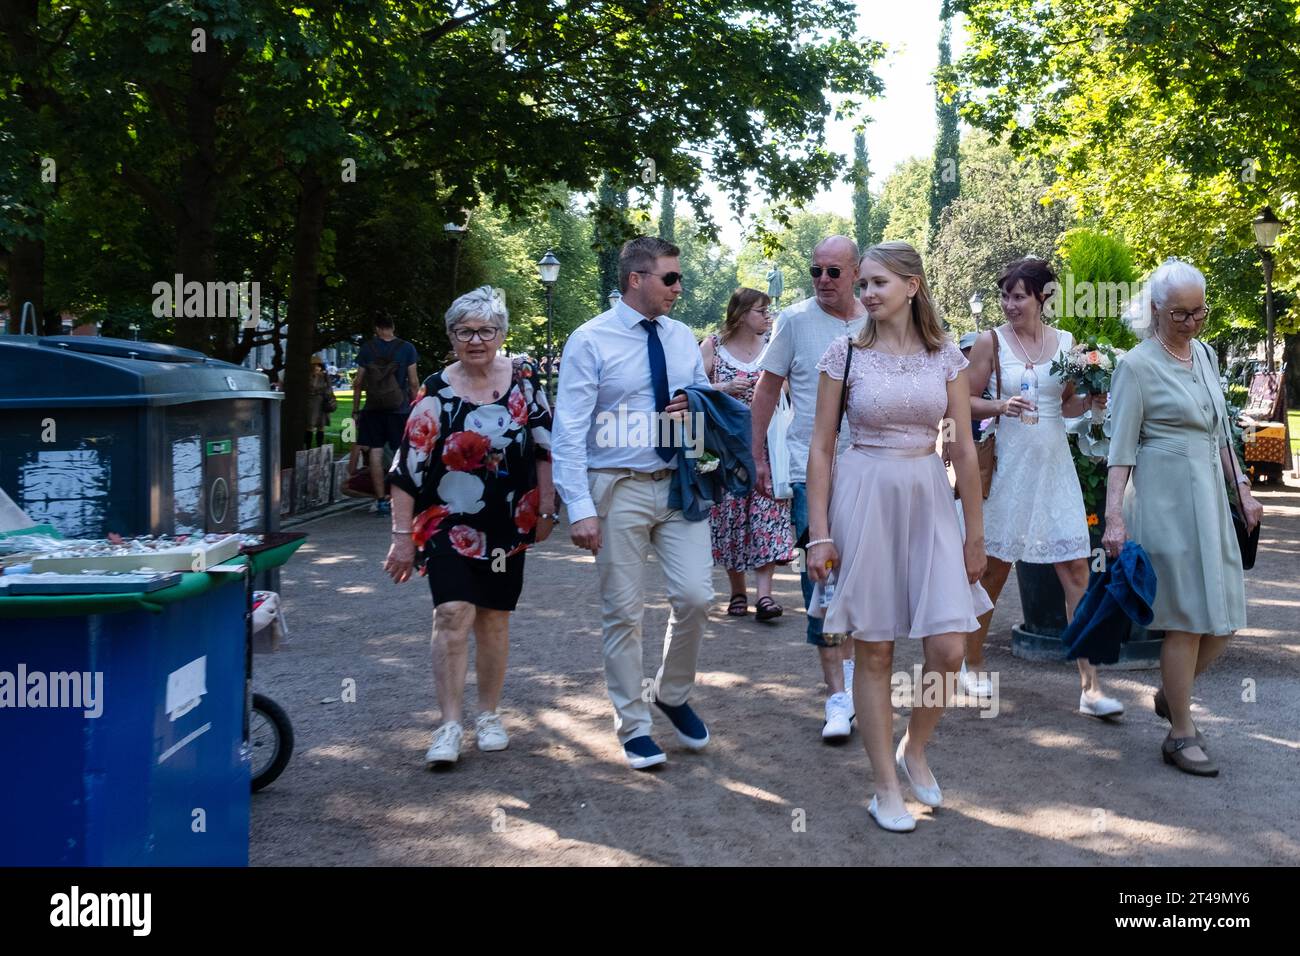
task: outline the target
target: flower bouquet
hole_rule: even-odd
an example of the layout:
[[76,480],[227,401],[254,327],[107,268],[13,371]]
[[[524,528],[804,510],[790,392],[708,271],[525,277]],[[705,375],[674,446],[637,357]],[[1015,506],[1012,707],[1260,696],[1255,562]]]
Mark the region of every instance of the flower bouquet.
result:
[[1124,354],[1123,350],[1115,348],[1105,339],[1097,339],[1075,345],[1059,359],[1054,359],[1050,370],[1053,375],[1059,374],[1065,382],[1073,384],[1076,392],[1097,395],[1109,392],[1112,375],[1117,359]]

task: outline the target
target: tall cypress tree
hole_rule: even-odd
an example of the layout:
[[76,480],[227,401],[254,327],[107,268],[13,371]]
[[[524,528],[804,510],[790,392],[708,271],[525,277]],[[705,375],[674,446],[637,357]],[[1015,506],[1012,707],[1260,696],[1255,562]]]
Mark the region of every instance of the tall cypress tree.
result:
[[879,239],[872,236],[871,221],[872,202],[869,190],[869,166],[864,132],[857,132],[854,137],[854,160],[852,177],[853,183],[854,237],[860,250],[864,250]]
[[[958,115],[955,100],[945,101],[941,92],[936,89],[936,108],[938,130],[931,181],[930,200],[930,232],[931,242],[937,232],[942,211],[960,195],[960,178],[958,166],[959,134]],[[944,0],[941,10],[942,26],[939,44],[939,62],[935,77],[943,77],[951,67],[951,12],[948,0]]]
[[659,237],[669,242],[675,243],[675,193],[673,187],[665,185],[662,191],[661,206],[659,220]]
[[595,234],[599,271],[599,287],[596,292],[597,307],[602,311],[608,307],[607,298],[611,291],[619,287],[618,260],[625,227],[628,204],[628,191],[617,184],[607,173],[602,179],[598,192],[599,206]]

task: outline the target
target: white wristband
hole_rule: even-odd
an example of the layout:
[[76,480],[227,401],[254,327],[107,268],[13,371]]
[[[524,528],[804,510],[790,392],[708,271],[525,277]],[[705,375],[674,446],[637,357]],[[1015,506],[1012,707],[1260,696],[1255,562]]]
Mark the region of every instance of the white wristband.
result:
[[807,547],[810,548],[815,545],[833,543],[833,539],[829,538],[819,538],[821,539],[812,540],[807,543]]

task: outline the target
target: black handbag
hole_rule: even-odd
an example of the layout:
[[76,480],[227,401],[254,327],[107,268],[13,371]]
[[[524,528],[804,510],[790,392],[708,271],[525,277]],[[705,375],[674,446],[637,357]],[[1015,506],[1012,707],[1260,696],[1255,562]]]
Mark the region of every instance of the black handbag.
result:
[[[1243,570],[1252,570],[1255,563],[1262,521],[1251,531],[1247,532],[1247,523],[1238,491],[1236,505],[1229,499],[1229,507],[1241,555]],[[1241,477],[1236,452],[1228,426],[1226,400],[1221,418],[1227,441],[1227,447],[1234,474],[1234,488],[1240,489]],[[1208,354],[1210,349],[1205,343],[1201,343]]]
[[[844,371],[840,410],[836,425],[836,443],[837,447],[842,423],[847,409],[848,388],[848,378],[852,360],[854,345],[853,347],[852,336],[848,337],[847,356]],[[806,526],[795,545],[798,550],[806,552],[808,543],[810,539],[809,528]]]

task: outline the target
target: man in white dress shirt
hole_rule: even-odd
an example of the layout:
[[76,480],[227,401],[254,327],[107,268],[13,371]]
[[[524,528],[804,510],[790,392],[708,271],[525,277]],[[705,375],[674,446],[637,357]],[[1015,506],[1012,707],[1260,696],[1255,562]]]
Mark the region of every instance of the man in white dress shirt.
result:
[[[678,248],[662,239],[641,236],[623,245],[619,262],[620,303],[574,330],[563,349],[552,446],[554,482],[567,508],[572,541],[595,554],[601,591],[604,662],[609,696],[615,710],[615,728],[631,768],[642,769],[665,762],[666,756],[651,737],[651,702],[668,717],[681,743],[697,751],[709,742],[708,730],[686,701],[694,685],[697,656],[713,598],[710,523],[689,521],[667,504],[680,451],[661,427],[665,417],[687,412],[686,396],[670,399],[675,391],[691,384],[708,384],[699,348],[689,327],[666,316],[682,291]],[[642,650],[645,566],[652,549],[666,577],[671,610],[660,668],[654,681],[645,677]]]

